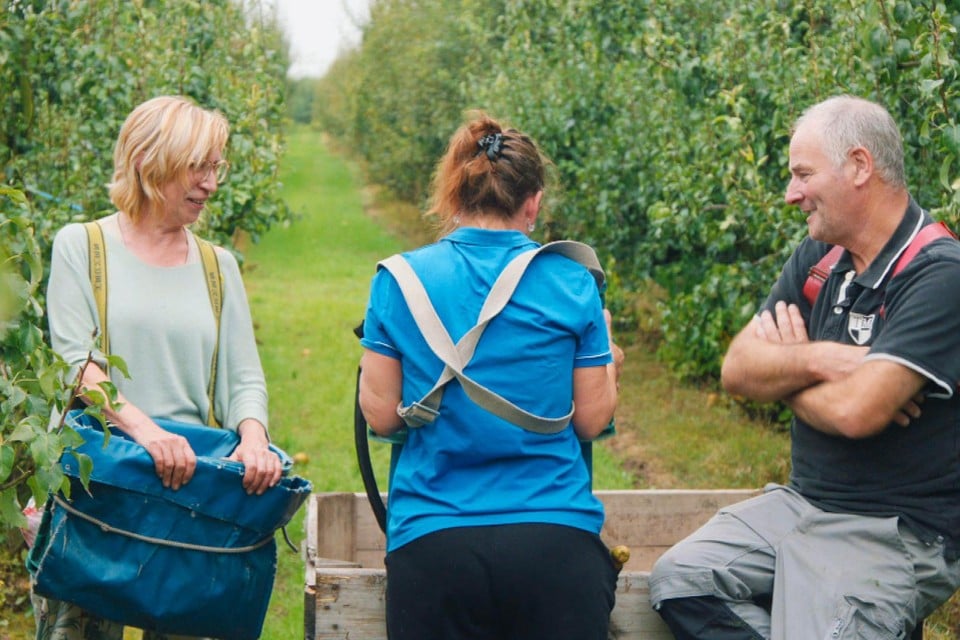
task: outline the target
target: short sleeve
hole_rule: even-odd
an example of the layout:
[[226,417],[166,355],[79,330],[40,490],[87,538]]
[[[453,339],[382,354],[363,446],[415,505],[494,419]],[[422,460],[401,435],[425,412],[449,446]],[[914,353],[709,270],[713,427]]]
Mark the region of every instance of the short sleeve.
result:
[[398,299],[399,289],[394,279],[386,269],[379,267],[372,280],[370,295],[363,322],[363,336],[360,340],[362,347],[391,358],[400,359],[400,354],[388,334],[381,312],[392,308],[391,300],[395,304],[406,304]]
[[883,330],[872,345],[868,359],[881,358],[896,361],[916,371],[931,381],[947,397],[952,395],[960,378],[960,249],[960,245],[943,243],[939,247],[933,246],[916,258],[910,266],[891,280],[887,287]]

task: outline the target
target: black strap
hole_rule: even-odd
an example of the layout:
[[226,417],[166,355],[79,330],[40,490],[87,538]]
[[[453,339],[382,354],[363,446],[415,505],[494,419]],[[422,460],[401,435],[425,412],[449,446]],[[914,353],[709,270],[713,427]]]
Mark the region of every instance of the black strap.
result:
[[[369,452],[368,431],[368,426],[360,408],[359,397],[359,391],[361,368],[358,366],[355,390],[354,425],[354,439],[358,464],[368,500],[381,531],[386,532],[386,508],[380,493]],[[362,323],[353,330],[358,339],[363,336]]]

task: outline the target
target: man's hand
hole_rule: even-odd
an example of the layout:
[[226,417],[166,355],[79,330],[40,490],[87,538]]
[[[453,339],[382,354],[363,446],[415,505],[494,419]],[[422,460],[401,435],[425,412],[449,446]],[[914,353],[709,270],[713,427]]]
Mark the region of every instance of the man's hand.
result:
[[[756,336],[771,343],[787,345],[810,343],[804,320],[798,306],[780,301],[775,304],[774,313],[766,310],[761,313],[756,328]],[[818,349],[818,356],[816,360],[816,370],[819,381],[835,381],[847,376],[862,363],[870,347],[843,344],[835,342],[825,342]]]
[[919,418],[921,414],[920,404],[926,399],[923,393],[917,393],[902,407],[898,411],[894,416],[893,421],[901,427],[908,427],[911,420]]
[[761,313],[757,327],[757,336],[771,342],[783,344],[792,344],[809,342],[808,336],[804,321],[797,305],[793,304],[788,305],[782,301],[776,303],[774,313],[765,310]]
[[[766,310],[761,313],[755,327],[756,337],[769,343],[784,345],[795,345],[810,342],[804,321],[798,306],[781,301],[776,303],[773,312]],[[864,358],[869,351],[869,347],[842,344],[832,343],[818,343],[818,356],[815,360],[814,370],[820,381],[814,385],[843,380],[863,364]],[[920,405],[925,397],[919,391],[894,413],[892,421],[902,427],[908,427],[911,420],[919,417],[921,413]],[[813,414],[805,410],[804,399],[809,396],[802,389],[782,399],[788,406],[800,415],[812,418]],[[830,427],[821,423],[818,428],[828,432],[832,431]]]

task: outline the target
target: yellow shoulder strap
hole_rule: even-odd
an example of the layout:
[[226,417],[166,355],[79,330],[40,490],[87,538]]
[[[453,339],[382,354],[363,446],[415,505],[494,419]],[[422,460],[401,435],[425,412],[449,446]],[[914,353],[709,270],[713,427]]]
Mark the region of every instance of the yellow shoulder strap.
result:
[[100,323],[100,332],[101,350],[105,355],[109,355],[109,343],[107,327],[107,276],[104,239],[101,227],[97,222],[92,221],[84,224],[87,233],[88,245],[89,275]]
[[214,413],[214,399],[217,371],[217,367],[220,333],[220,325],[223,297],[223,290],[222,279],[219,265],[214,246],[210,243],[195,236],[200,253],[212,309],[214,314],[216,325],[216,341],[214,347],[211,365],[211,372],[208,390],[209,408],[207,422],[209,426],[219,426]]
[[[101,227],[96,221],[84,223],[88,238],[89,275],[100,323],[101,350],[105,355],[109,355],[109,335],[107,329],[107,274],[105,254],[105,245]],[[216,325],[216,340],[212,359],[210,380],[208,389],[209,409],[207,422],[211,426],[219,426],[214,415],[214,400],[220,332],[220,322],[223,296],[222,279],[218,261],[213,244],[195,237],[199,248],[212,309],[214,314]]]

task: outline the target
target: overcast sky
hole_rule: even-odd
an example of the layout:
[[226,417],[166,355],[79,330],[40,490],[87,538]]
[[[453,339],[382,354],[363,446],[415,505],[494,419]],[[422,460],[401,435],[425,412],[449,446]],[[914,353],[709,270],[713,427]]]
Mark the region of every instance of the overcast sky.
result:
[[266,0],[276,6],[280,23],[291,45],[291,67],[288,75],[295,78],[322,76],[343,48],[349,48],[359,43],[361,34],[359,26],[365,23],[369,15],[368,5],[370,0]]

